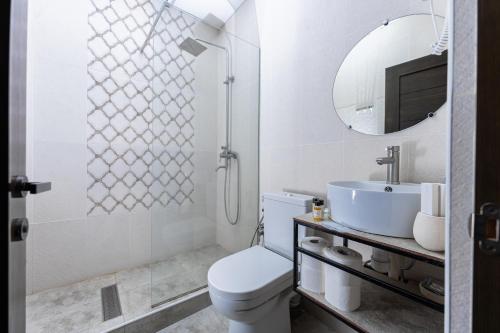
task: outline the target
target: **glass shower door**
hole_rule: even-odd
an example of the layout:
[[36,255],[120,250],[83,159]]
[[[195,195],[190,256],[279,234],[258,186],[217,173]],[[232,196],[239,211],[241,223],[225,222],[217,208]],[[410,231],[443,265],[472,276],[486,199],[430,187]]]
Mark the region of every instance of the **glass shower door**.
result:
[[[155,118],[152,124],[153,139],[151,150],[155,160],[152,164],[153,176],[158,184],[154,194],[158,199],[152,210],[151,242],[152,246],[151,285],[152,305],[164,303],[205,287],[209,267],[217,260],[248,245],[256,223],[258,204],[258,101],[259,48],[224,33],[175,8],[168,8],[161,17],[152,39],[152,64],[157,75],[152,82],[154,96],[152,110]],[[224,191],[225,169],[216,170],[219,165],[224,165],[224,160],[219,161],[222,146],[226,144],[226,82],[227,54],[223,48],[230,50],[233,64],[233,72],[236,78],[232,88],[232,149],[238,152],[240,173],[240,186],[234,168],[228,176],[232,183],[226,188],[232,194],[229,199],[233,215],[238,204],[238,186],[241,212],[237,225],[228,224],[224,212]],[[195,44],[202,45],[201,52],[189,52],[181,45],[188,37]]]

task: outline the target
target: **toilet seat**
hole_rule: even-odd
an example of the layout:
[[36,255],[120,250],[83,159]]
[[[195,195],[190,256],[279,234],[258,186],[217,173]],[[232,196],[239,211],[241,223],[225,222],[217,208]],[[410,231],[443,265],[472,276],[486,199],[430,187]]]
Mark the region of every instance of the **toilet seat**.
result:
[[254,247],[244,250],[219,260],[213,264],[208,273],[208,283],[211,295],[229,302],[239,310],[247,309],[259,306],[288,288],[292,286],[293,272],[292,274],[293,262],[261,246],[254,246]]

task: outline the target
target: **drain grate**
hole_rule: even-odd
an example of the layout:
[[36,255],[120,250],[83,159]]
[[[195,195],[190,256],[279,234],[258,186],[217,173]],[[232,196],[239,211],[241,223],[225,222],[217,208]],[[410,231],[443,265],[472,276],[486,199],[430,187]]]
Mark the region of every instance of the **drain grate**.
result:
[[118,292],[117,285],[115,284],[102,288],[101,291],[102,308],[103,316],[103,320],[106,321],[118,317],[122,315],[122,311]]

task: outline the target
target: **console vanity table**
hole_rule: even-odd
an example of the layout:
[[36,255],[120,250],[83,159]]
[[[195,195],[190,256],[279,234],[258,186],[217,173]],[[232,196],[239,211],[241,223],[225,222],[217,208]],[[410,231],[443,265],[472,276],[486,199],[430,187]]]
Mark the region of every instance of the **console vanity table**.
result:
[[[300,226],[343,238],[344,246],[349,246],[349,240],[440,267],[445,267],[444,253],[425,250],[412,239],[405,239],[376,235],[358,231],[342,226],[332,221],[315,222],[310,214],[294,218],[294,262],[293,287],[295,291],[314,303],[352,328],[360,332],[385,332],[442,332],[444,328],[444,306],[422,296],[419,290],[418,285],[391,280],[385,275],[367,267],[357,270],[350,267],[336,262],[316,253],[307,250],[301,247],[298,241],[299,228]],[[352,312],[347,312],[337,309],[328,303],[323,294],[314,293],[301,287],[300,282],[300,271],[299,254],[310,256],[322,262],[354,275],[362,279],[361,292],[361,307]]]

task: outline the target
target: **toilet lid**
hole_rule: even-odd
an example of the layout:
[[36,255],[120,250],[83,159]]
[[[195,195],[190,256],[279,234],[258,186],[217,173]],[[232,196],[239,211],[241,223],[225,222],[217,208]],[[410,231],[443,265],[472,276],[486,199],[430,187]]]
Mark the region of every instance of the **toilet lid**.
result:
[[212,292],[216,293],[223,298],[233,300],[250,300],[258,298],[262,296],[274,296],[273,293],[278,293],[291,286],[293,275],[292,271],[293,267],[293,262],[275,253],[260,246],[254,246],[254,247],[244,250],[224,258],[213,264],[209,270],[208,275],[208,282]]

